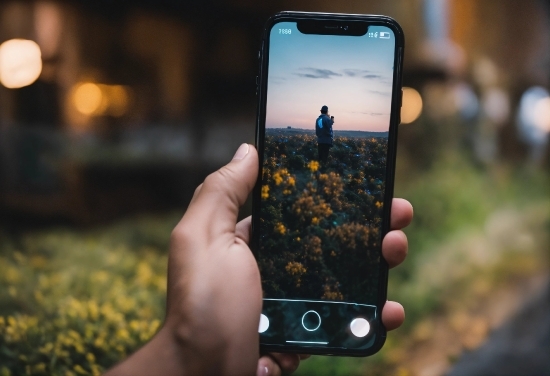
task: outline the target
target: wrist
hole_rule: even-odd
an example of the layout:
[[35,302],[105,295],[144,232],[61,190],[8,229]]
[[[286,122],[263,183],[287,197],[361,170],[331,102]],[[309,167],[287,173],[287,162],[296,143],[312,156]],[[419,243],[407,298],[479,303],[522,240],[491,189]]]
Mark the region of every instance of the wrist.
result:
[[168,375],[184,375],[191,374],[190,365],[187,361],[189,357],[186,353],[186,351],[178,342],[175,335],[164,325],[150,341],[125,360],[108,371],[104,376],[145,375],[159,374]]
[[210,320],[202,315],[200,318],[185,320],[168,320],[163,329],[171,336],[171,340],[175,342],[181,353],[181,358],[186,367],[186,374],[193,375],[213,374],[220,375],[233,374],[246,375],[255,373],[259,356],[259,337],[257,329],[250,331],[248,335],[243,334],[244,329],[239,327],[237,335],[226,327],[212,324],[217,320]]

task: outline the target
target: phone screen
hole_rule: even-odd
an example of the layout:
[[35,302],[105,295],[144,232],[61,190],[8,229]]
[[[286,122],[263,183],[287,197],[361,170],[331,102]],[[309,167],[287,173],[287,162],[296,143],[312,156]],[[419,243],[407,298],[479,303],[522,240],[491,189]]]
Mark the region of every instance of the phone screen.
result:
[[266,344],[365,349],[373,344],[379,315],[377,305],[380,300],[381,247],[395,55],[395,39],[393,30],[385,26],[369,26],[363,35],[326,35],[300,32],[296,22],[279,22],[272,27],[269,34],[268,70],[259,213],[259,244],[257,256],[262,278],[264,306],[260,324],[261,341]]

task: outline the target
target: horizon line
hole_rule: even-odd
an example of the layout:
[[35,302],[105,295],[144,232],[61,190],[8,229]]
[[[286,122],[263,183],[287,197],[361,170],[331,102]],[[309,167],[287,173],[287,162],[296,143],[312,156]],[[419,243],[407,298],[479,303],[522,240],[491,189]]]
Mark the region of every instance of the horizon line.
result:
[[[386,131],[368,130],[365,131],[361,130],[345,129],[347,130],[334,130],[333,128],[333,132],[362,132],[381,133],[386,133],[390,130]],[[304,128],[292,127],[290,129],[303,130],[311,131],[315,132],[315,129],[308,128]],[[289,129],[288,127],[265,127],[265,129]]]

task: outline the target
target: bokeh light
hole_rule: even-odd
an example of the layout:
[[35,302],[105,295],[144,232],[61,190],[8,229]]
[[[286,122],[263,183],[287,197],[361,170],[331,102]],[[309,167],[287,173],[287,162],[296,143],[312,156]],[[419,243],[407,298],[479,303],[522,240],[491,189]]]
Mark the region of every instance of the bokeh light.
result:
[[75,107],[79,112],[85,115],[89,116],[101,111],[102,104],[104,100],[102,92],[100,88],[97,84],[91,83],[82,83],[77,85],[73,91],[72,96],[72,100]]
[[537,101],[534,106],[534,111],[533,116],[534,124],[540,129],[547,132],[550,132],[550,97],[546,97],[538,100]]
[[508,120],[510,115],[510,100],[508,94],[503,89],[494,87],[490,89],[484,94],[483,99],[483,109],[484,113],[493,123],[497,124],[501,124]]
[[36,42],[30,40],[18,39],[13,39],[5,42],[0,45],[0,81],[6,88],[19,88],[27,86],[31,84],[37,80],[42,70],[42,65],[41,52],[40,48]]
[[423,105],[422,99],[420,93],[416,90],[412,88],[408,87],[403,87],[403,98],[401,112],[401,123],[408,124],[416,120],[420,115],[422,111]]
[[71,96],[71,100],[77,111],[84,115],[89,116],[111,115],[117,117],[124,115],[127,111],[129,102],[129,89],[121,85],[113,85],[99,84],[88,82],[76,84],[72,91]]
[[449,94],[449,98],[452,102],[453,110],[452,112],[457,114],[464,119],[469,120],[473,119],[478,114],[479,110],[479,101],[474,91],[470,85],[464,82],[459,83],[455,84],[450,88]]
[[120,85],[100,85],[102,91],[106,93],[106,97],[108,98],[108,108],[107,110],[109,114],[116,117],[124,115],[127,111],[128,106],[129,102],[129,91],[127,87]]
[[538,86],[533,86],[525,91],[521,98],[519,107],[518,118],[518,124],[520,129],[520,133],[525,141],[532,145],[546,145],[550,126],[549,123],[550,109],[548,108],[550,100],[550,93],[544,87]]

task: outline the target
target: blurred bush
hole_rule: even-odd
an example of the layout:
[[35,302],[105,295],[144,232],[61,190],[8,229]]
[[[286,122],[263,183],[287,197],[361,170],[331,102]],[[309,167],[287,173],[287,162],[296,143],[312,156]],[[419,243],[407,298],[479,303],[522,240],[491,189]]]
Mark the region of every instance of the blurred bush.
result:
[[436,337],[443,336],[448,342],[436,350],[448,365],[463,351],[473,349],[481,344],[491,329],[502,322],[492,319],[486,302],[499,290],[509,290],[521,280],[547,271],[550,264],[550,199],[547,192],[549,184],[547,175],[540,171],[500,166],[483,167],[475,166],[465,157],[453,151],[442,154],[432,166],[422,171],[416,170],[413,178],[397,174],[395,197],[406,197],[415,206],[415,219],[405,231],[409,240],[409,254],[404,264],[390,271],[388,298],[402,303],[408,316],[403,327],[389,334],[386,344],[381,352],[367,359],[313,357],[301,365],[297,375],[354,375],[358,374],[385,375],[392,372],[401,375],[415,375],[409,367],[415,362],[415,349],[430,343],[438,344]]
[[57,375],[91,374],[98,375],[105,369],[126,356],[150,338],[160,326],[165,307],[167,250],[170,231],[177,221],[176,215],[122,222],[107,229],[83,232],[59,229],[13,237],[2,236],[0,251],[0,362],[0,375],[40,374]]
[[[0,374],[98,374],[136,349],[155,333],[163,318],[166,287],[166,254],[170,232],[181,213],[121,221],[109,227],[87,231],[56,229],[13,236],[2,234],[0,255]],[[465,315],[475,300],[485,299],[494,289],[518,277],[534,274],[548,267],[542,260],[548,260],[550,217],[550,202],[545,189],[548,185],[547,176],[531,171],[514,171],[506,168],[491,170],[478,168],[451,154],[417,176],[404,190],[398,181],[396,196],[408,197],[415,206],[415,222],[406,230],[410,243],[410,254],[404,265],[390,272],[389,298],[402,301],[409,315],[404,328],[390,335],[383,351],[367,360],[316,357],[303,363],[298,374],[359,374],[366,370],[371,374],[385,374],[405,363],[407,347],[423,341],[433,328],[429,324],[435,316],[451,307],[453,312],[461,306]],[[477,343],[486,335],[486,330],[472,340],[472,333],[461,342],[460,338],[468,331],[462,328],[455,334],[464,348]]]

